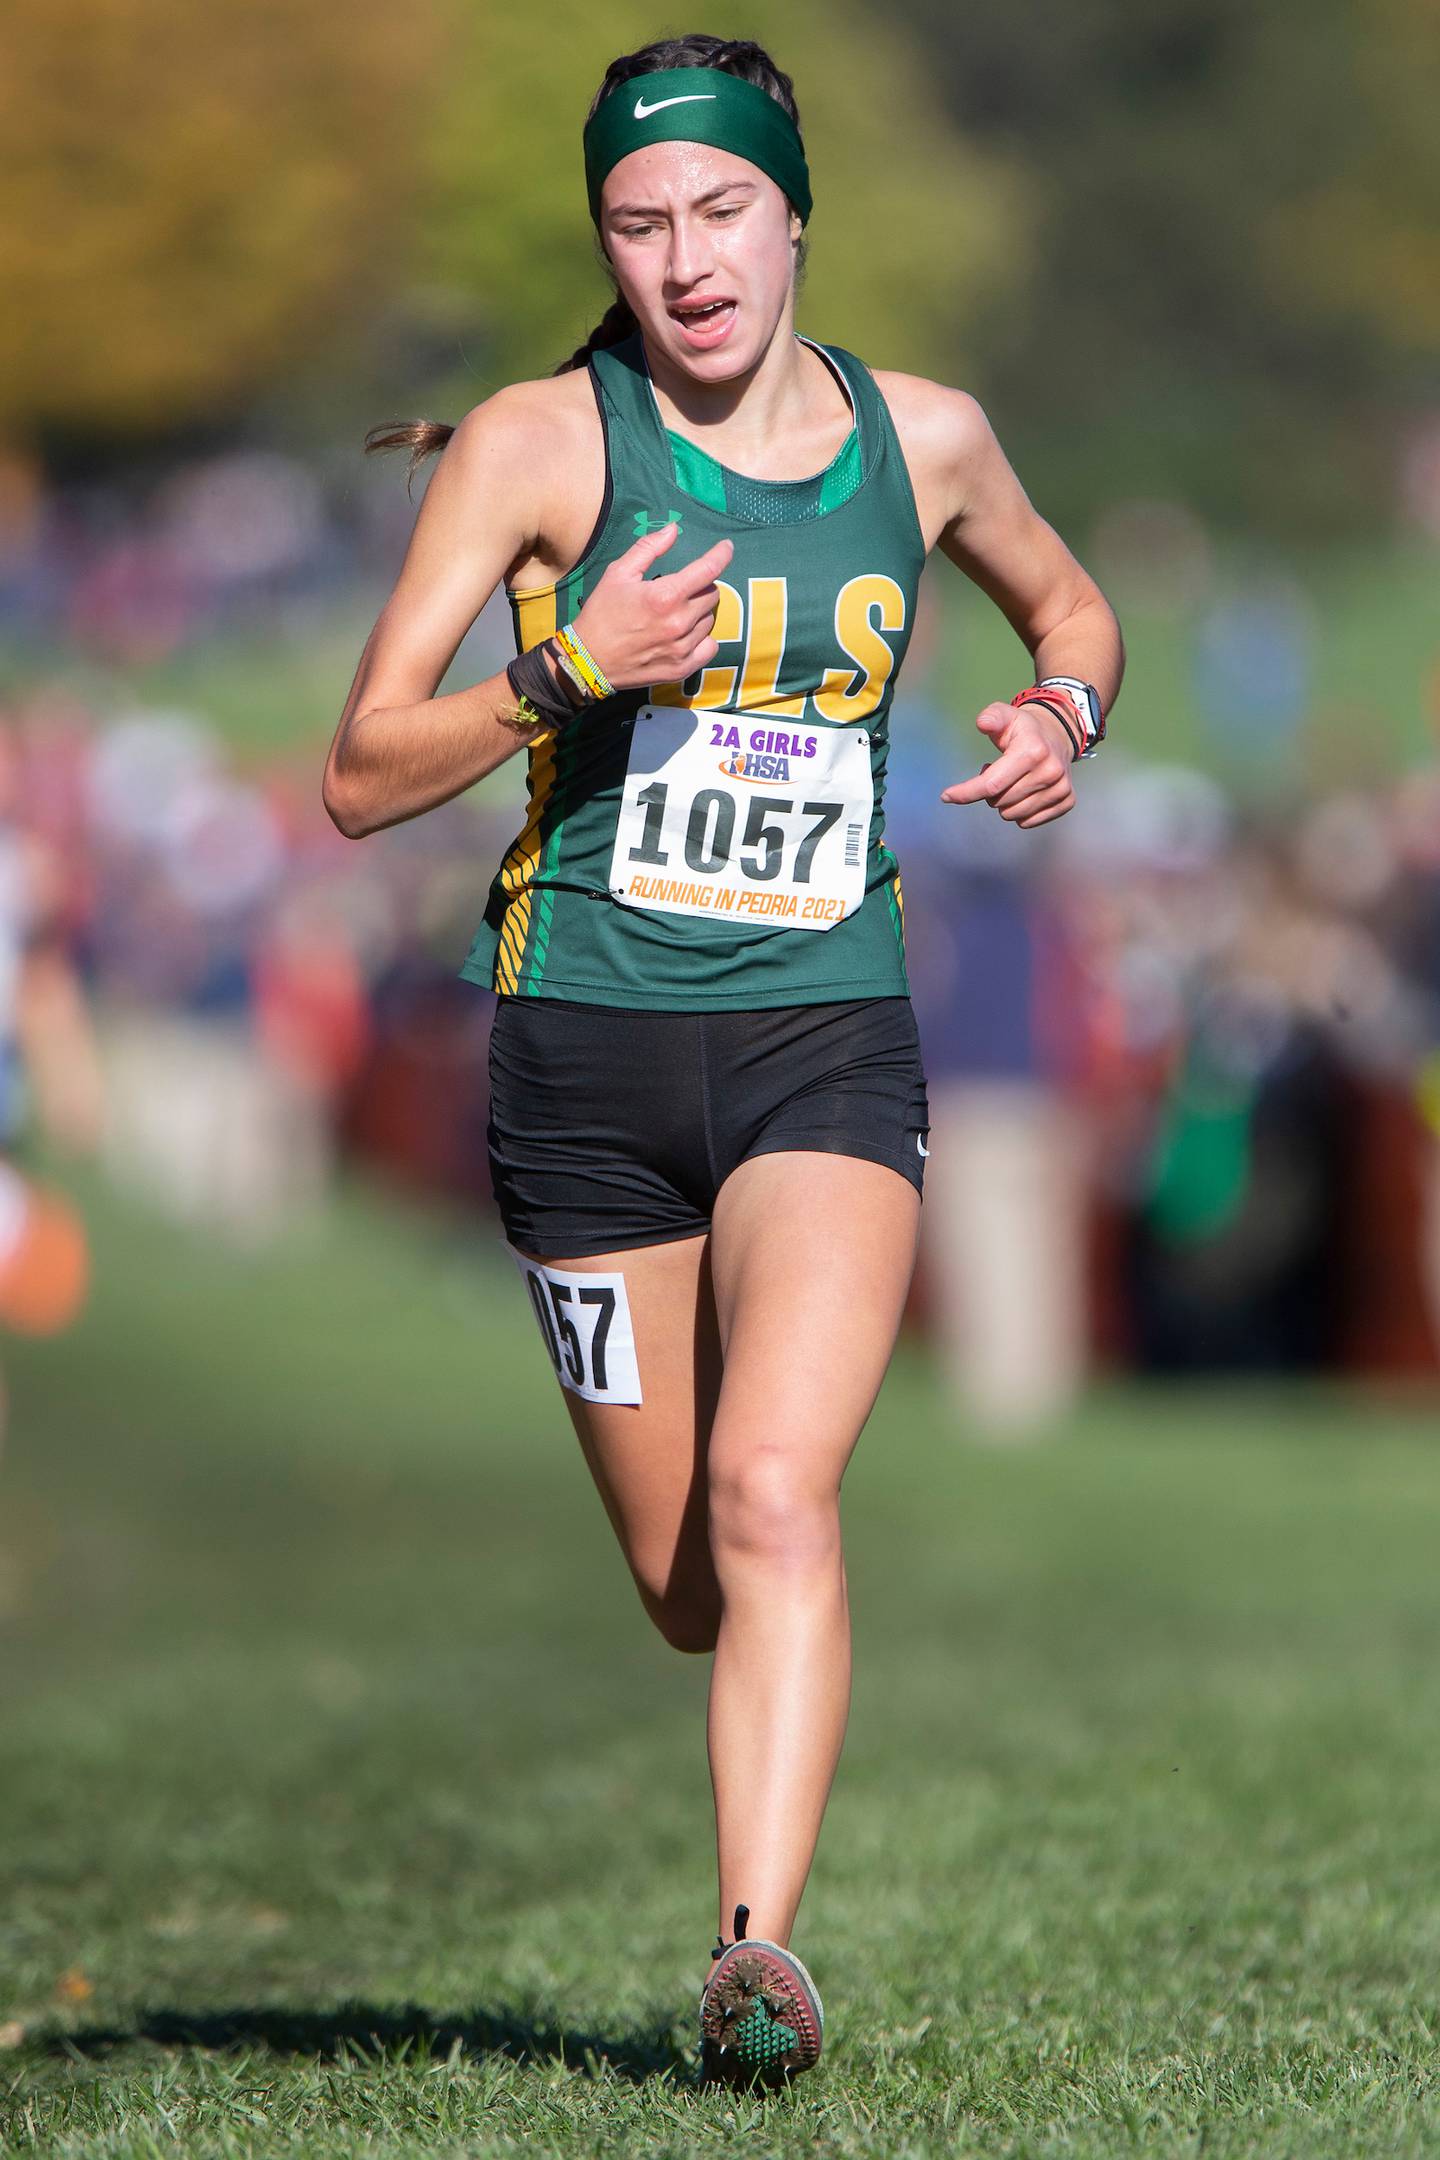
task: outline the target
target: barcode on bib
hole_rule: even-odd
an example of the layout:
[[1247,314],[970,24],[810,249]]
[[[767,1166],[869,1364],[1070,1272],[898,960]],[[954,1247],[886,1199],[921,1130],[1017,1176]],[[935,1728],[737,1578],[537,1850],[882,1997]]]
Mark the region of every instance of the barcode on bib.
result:
[[854,868],[861,863],[861,843],[863,827],[860,823],[847,825],[845,852],[845,863],[848,868]]

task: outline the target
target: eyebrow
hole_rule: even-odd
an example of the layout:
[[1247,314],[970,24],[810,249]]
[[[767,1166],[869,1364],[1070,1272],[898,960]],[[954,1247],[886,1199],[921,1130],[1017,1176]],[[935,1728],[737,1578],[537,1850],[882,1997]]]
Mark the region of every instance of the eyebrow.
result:
[[[756,183],[744,178],[738,178],[711,188],[692,200],[692,207],[699,207],[709,203],[721,196],[743,191],[755,193]],[[663,213],[664,206],[645,205],[627,202],[612,207],[610,214],[615,217],[639,215],[655,215]]]

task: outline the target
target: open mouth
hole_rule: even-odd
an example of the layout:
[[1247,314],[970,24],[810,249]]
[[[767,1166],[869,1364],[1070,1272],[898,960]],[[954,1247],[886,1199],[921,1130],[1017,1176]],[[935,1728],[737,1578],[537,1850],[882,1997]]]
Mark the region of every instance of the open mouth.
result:
[[669,310],[673,320],[677,322],[689,343],[701,346],[718,343],[728,330],[736,314],[736,303],[728,298],[700,304],[689,304]]

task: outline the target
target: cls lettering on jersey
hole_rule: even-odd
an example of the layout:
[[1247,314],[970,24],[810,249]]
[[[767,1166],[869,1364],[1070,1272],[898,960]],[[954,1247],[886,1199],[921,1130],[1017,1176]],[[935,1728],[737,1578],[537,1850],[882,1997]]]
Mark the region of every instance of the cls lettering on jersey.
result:
[[878,708],[896,664],[896,652],[885,633],[899,633],[906,625],[905,593],[893,577],[869,572],[846,581],[835,598],[833,624],[836,644],[851,665],[827,668],[813,691],[783,696],[777,690],[784,657],[788,611],[788,580],[783,576],[751,577],[744,599],[737,587],[718,578],[716,612],[711,634],[720,646],[738,645],[743,653],[738,665],[710,665],[699,671],[695,690],[688,694],[679,682],[651,686],[652,704],[693,709],[738,709],[800,720],[811,710],[816,717],[841,724],[864,719]]

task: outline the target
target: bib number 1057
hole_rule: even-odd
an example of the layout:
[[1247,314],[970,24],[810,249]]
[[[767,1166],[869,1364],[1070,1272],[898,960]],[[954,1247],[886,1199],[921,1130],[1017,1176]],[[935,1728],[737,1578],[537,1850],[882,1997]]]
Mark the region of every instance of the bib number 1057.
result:
[[851,726],[804,729],[779,727],[762,716],[646,706],[636,714],[609,878],[611,895],[625,905],[665,912],[815,930],[828,929],[862,904],[873,792],[868,731]]

